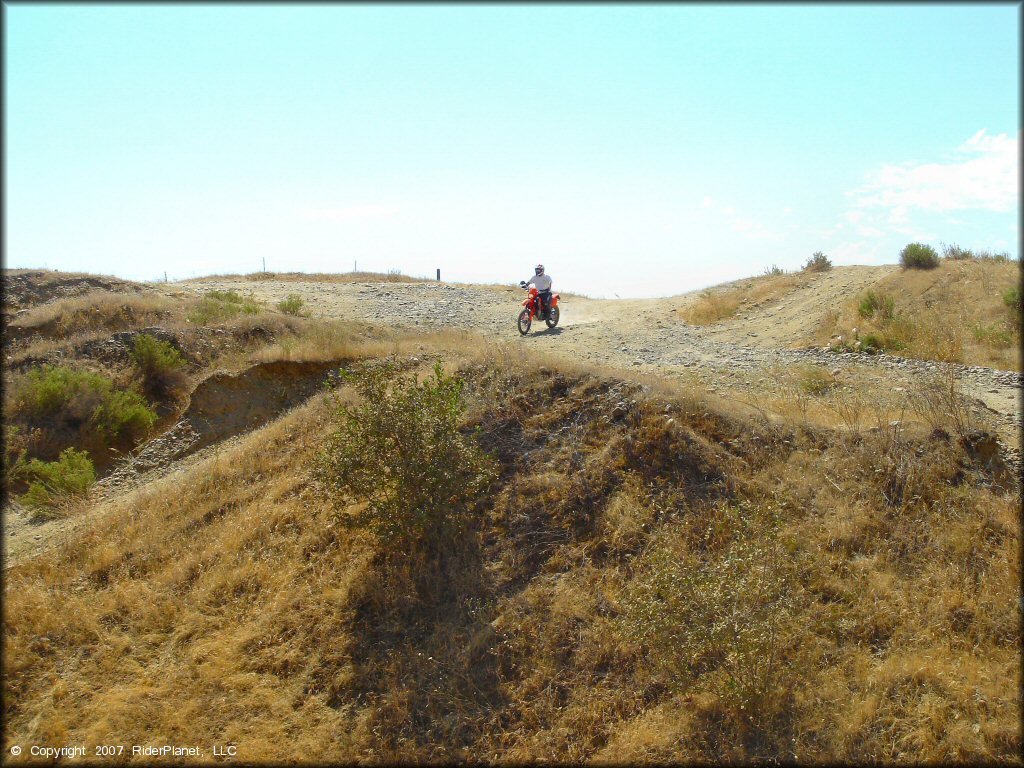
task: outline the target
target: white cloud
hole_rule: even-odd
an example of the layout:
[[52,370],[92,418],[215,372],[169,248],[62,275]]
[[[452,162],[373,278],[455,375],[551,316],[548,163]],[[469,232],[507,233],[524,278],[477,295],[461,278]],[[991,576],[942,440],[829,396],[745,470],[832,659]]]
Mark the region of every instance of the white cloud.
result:
[[758,222],[752,219],[736,219],[731,224],[731,229],[736,232],[740,233],[750,239],[768,239],[772,238],[776,235],[764,227]]
[[749,239],[769,239],[774,238],[778,235],[756,219],[738,214],[735,207],[720,204],[710,197],[705,197],[700,206],[711,213],[724,218],[731,230],[740,234]]
[[979,131],[956,150],[962,159],[939,163],[885,165],[869,174],[866,185],[851,193],[859,207],[883,207],[891,209],[890,222],[899,223],[907,221],[907,209],[939,211],[978,209],[1006,212],[1015,210],[1019,202],[1018,186],[1019,138],[1003,134],[990,137],[984,129]]
[[363,204],[344,207],[306,209],[300,212],[303,218],[318,220],[349,220],[379,218],[386,218],[395,214],[397,210],[388,206],[368,204]]
[[865,237],[883,237],[886,233],[882,230],[876,227],[866,226],[860,226],[856,229],[858,234]]

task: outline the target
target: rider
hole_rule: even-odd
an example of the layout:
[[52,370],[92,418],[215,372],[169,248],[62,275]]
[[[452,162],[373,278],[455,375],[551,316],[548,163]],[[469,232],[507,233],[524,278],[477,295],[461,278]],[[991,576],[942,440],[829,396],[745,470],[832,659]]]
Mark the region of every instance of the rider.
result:
[[538,292],[538,296],[541,301],[542,318],[546,318],[548,313],[551,299],[552,278],[545,274],[545,269],[542,264],[538,264],[535,268],[535,274],[529,280],[521,282],[521,287],[527,287],[531,284],[535,286]]

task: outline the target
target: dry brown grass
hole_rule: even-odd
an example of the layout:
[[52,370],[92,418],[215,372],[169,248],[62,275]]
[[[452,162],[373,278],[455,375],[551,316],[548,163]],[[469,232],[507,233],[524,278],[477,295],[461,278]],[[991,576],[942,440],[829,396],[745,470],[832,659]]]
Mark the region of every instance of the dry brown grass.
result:
[[1012,323],[1002,295],[1021,281],[1020,262],[987,260],[953,260],[943,259],[935,270],[899,270],[877,282],[873,290],[893,297],[896,317],[892,320],[860,318],[857,310],[860,297],[855,297],[822,325],[817,338],[818,343],[826,343],[832,336],[842,334],[848,339],[854,339],[853,329],[857,328],[859,338],[874,334],[896,354],[915,358],[986,366],[1006,370],[1021,370],[1020,346],[1021,342],[1020,329]]
[[[308,471],[330,428],[328,406],[318,398],[187,473],[146,487],[121,503],[82,537],[8,571],[5,586],[5,752],[15,743],[236,743],[243,761],[716,761],[1020,761],[1019,494],[1001,490],[956,442],[914,426],[838,431],[722,412],[697,392],[645,391],[642,384],[551,365],[524,370],[509,349],[494,347],[448,362],[467,376],[467,423],[502,464],[502,478],[472,540],[432,593],[407,591],[417,576],[417,554],[384,552],[370,535],[343,528]],[[681,607],[724,622],[736,600],[754,595],[737,633],[723,633],[720,647],[704,645],[669,601],[660,612],[677,641],[625,631],[635,584],[647,583],[675,561],[698,563],[704,589]],[[757,563],[771,564],[773,598],[786,601],[782,612],[733,581],[757,585]],[[765,673],[744,681],[741,698],[730,685],[745,658]]]
[[677,311],[681,318],[692,325],[707,325],[734,316],[741,308],[752,309],[762,304],[773,301],[807,282],[809,276],[800,274],[785,274],[781,275],[766,275],[731,283],[719,288],[712,288],[701,293],[698,298]]
[[139,326],[155,325],[177,313],[178,305],[168,298],[154,294],[123,293],[97,289],[81,295],[48,303],[31,309],[11,323],[10,330],[19,335],[39,335],[48,338],[59,338],[102,330],[117,331]]

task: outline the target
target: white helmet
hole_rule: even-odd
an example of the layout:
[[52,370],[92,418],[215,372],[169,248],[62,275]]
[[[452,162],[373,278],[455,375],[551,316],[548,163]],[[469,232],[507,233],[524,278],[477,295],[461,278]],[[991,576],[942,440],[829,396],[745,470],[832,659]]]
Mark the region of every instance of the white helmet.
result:
[[544,273],[544,267],[542,264],[538,264],[535,268],[535,274],[538,275],[543,275]]

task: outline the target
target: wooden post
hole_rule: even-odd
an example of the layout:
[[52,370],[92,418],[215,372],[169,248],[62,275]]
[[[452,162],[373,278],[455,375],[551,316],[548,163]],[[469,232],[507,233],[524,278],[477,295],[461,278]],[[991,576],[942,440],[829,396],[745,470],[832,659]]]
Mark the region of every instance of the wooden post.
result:
[[441,279],[441,273],[440,268],[437,268],[436,275],[436,280],[439,282]]
[[263,257],[262,262],[263,266],[263,270],[264,274],[266,272],[265,257]]
[[164,274],[165,278],[165,283],[169,282],[168,281],[167,277],[167,273],[166,270]]

